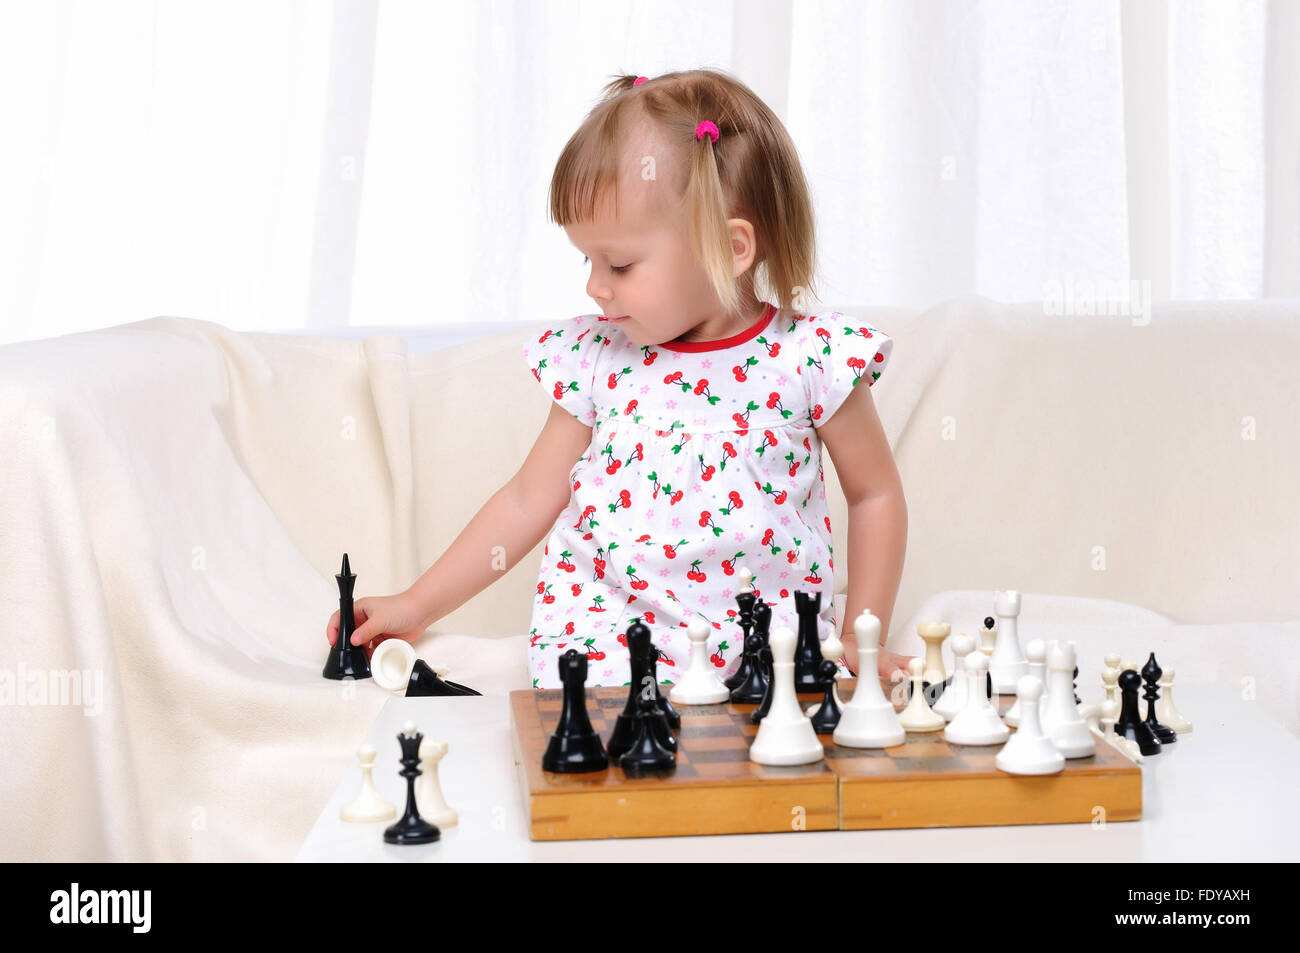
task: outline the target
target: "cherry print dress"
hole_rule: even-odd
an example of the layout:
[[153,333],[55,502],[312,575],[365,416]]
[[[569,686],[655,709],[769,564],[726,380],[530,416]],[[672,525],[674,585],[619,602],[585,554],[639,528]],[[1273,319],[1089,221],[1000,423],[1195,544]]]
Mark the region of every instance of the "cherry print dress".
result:
[[740,589],[739,568],[749,568],[757,594],[772,607],[772,627],[798,628],[793,591],[821,592],[820,637],[836,632],[831,534],[817,427],[831,417],[856,386],[873,386],[889,360],[893,340],[881,330],[841,314],[800,315],[768,305],[756,324],[726,340],[638,346],[602,315],[583,315],[558,323],[527,342],[524,352],[530,371],[555,401],[592,430],[590,446],[569,472],[571,496],[547,538],[532,611],[528,665],[534,688],[559,688],[557,658],[570,647],[588,655],[588,686],[628,684],[630,667],[624,633],[635,618],[648,625],[664,657],[657,668],[662,682],[675,682],[690,660],[686,626],[697,617],[710,624],[709,659],[723,678],[735,671],[744,647],[735,595]]

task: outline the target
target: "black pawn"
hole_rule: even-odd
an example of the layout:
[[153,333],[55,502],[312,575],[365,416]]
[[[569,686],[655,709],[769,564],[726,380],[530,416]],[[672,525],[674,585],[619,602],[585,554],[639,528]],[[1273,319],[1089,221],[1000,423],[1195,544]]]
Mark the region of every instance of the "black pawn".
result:
[[761,702],[767,689],[759,654],[763,646],[763,639],[758,634],[750,634],[745,641],[745,647],[739,672],[744,672],[745,680],[731,690],[730,699],[733,703],[752,704]]
[[340,573],[336,575],[340,596],[340,624],[335,643],[331,647],[322,674],[324,678],[336,680],[347,678],[362,679],[372,677],[365,646],[351,644],[351,637],[355,631],[353,593],[356,577],[350,570],[348,555],[344,553]]
[[397,735],[402,751],[401,763],[404,769],[398,773],[407,781],[407,794],[404,814],[397,822],[385,829],[383,838],[386,843],[404,845],[431,843],[440,840],[440,831],[436,826],[422,818],[418,811],[415,794],[415,779],[423,773],[420,768],[419,749],[423,736],[420,732],[409,735],[402,733]]
[[[754,623],[754,607],[757,597],[755,592],[747,591],[736,594],[735,599],[739,608],[738,623],[742,631],[742,646],[746,645]],[[745,652],[736,671],[724,681],[724,686],[733,691],[745,682],[749,675],[749,671],[752,661]]]
[[832,734],[837,726],[841,716],[841,711],[837,703],[834,691],[838,667],[833,660],[823,659],[819,671],[824,687],[824,696],[821,704],[811,718],[811,722],[817,734]]
[[582,773],[604,770],[608,765],[608,759],[600,738],[592,728],[586,708],[585,683],[588,667],[587,656],[569,648],[559,659],[559,672],[563,685],[562,709],[556,728],[550,739],[542,761],[543,770],[560,773]]
[[822,660],[821,643],[818,624],[822,593],[818,591],[810,594],[796,589],[794,598],[798,620],[798,638],[796,644],[794,660],[795,692],[814,692],[820,689],[819,667]]
[[1122,701],[1120,715],[1114,726],[1115,733],[1136,741],[1143,756],[1153,755],[1161,753],[1162,744],[1148,725],[1141,720],[1138,701],[1138,690],[1143,681],[1136,671],[1126,670],[1120,674],[1118,681]]
[[663,739],[668,730],[666,717],[649,694],[641,694],[638,699],[631,746],[618,759],[619,766],[630,776],[666,771],[675,768],[675,751],[664,745]]
[[767,714],[771,706],[773,691],[772,685],[773,677],[773,658],[770,646],[764,645],[759,652],[760,665],[763,672],[765,690],[761,703],[750,715],[751,723],[758,724]]
[[[651,698],[667,719],[668,724],[672,729],[680,728],[680,716],[661,693],[657,678],[657,665],[659,650],[653,645],[649,628],[639,621],[635,621],[627,628],[626,637],[629,653],[630,677],[628,698],[624,709],[617,719],[608,744],[608,755],[615,762],[633,745],[637,728],[636,722],[641,696]],[[670,736],[670,749],[676,750],[676,739]]]
[[1162,744],[1176,743],[1176,731],[1158,721],[1155,712],[1155,707],[1159,694],[1158,682],[1163,673],[1152,652],[1147,662],[1142,669],[1141,674],[1146,683],[1144,697],[1148,703],[1145,722]]

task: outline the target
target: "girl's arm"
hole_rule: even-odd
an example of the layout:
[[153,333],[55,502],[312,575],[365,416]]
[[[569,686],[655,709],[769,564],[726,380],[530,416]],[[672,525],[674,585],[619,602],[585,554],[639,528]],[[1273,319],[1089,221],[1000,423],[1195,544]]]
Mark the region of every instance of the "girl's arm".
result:
[[820,437],[830,454],[848,505],[847,601],[840,637],[845,647],[845,662],[853,672],[858,673],[858,648],[852,622],[866,608],[881,621],[881,647],[877,666],[884,676],[901,665],[904,657],[883,651],[902,574],[907,538],[907,509],[899,473],[868,387],[865,383],[858,385],[833,416],[817,429]]

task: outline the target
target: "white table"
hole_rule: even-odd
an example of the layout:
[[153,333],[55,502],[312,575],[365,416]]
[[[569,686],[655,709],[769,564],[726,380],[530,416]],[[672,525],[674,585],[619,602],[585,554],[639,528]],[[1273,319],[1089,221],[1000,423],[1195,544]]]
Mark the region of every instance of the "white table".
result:
[[341,781],[299,851],[298,861],[511,861],[856,860],[948,857],[966,860],[1159,861],[1300,860],[1300,828],[1295,819],[1295,795],[1300,789],[1300,742],[1240,693],[1225,685],[1178,683],[1176,705],[1195,729],[1143,763],[1142,820],[1099,825],[1081,824],[786,833],[549,842],[532,842],[528,835],[523,797],[509,735],[508,700],[503,696],[390,699],[366,738],[378,751],[374,772],[377,789],[401,811],[406,799],[396,736],[409,719],[428,737],[447,740],[451,748],[438,769],[445,796],[461,818],[434,844],[402,848],[382,842],[382,829],[392,822],[353,824],[339,820],[340,808],[355,796],[361,780],[357,761],[339,764]]

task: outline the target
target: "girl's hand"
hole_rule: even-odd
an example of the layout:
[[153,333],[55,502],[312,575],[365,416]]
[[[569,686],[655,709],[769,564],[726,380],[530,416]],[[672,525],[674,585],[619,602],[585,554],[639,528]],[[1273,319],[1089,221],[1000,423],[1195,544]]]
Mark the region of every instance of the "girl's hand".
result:
[[[393,596],[365,597],[354,601],[353,608],[356,627],[350,641],[354,645],[366,645],[374,640],[382,641],[387,638],[399,638],[412,642],[423,634],[429,623],[420,611],[420,607],[407,591]],[[340,612],[336,609],[327,625],[327,640],[332,647],[337,639],[340,624]]]
[[878,670],[880,678],[893,682],[893,673],[900,668],[905,675],[910,677],[909,663],[913,657],[892,652],[882,648],[878,650]]

